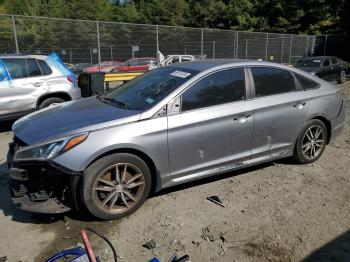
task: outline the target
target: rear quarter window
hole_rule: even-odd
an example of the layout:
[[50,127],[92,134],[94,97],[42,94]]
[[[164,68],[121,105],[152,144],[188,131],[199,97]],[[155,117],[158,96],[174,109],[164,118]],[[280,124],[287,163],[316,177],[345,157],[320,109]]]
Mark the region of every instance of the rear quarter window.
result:
[[296,78],[300,85],[303,90],[306,90],[315,89],[319,87],[319,83],[316,82],[304,76],[300,75],[296,73],[294,73],[295,78]]
[[331,60],[332,65],[333,64],[337,64],[338,62],[337,58],[336,57],[332,57]]
[[45,61],[41,60],[37,60],[40,67],[43,75],[48,75],[52,73],[52,70],[51,69]]

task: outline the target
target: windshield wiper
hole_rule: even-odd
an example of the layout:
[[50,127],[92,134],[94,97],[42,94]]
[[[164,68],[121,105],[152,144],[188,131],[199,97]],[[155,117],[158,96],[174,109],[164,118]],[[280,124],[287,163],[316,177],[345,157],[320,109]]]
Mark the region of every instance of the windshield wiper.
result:
[[108,102],[121,108],[128,109],[128,106],[124,103],[115,99],[104,96],[98,96],[97,98],[100,100]]

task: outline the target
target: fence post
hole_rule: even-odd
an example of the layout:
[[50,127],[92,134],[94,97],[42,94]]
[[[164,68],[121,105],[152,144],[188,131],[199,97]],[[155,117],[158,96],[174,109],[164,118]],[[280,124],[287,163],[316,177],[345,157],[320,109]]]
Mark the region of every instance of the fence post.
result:
[[156,56],[159,62],[159,27],[160,26],[156,25],[156,49],[157,51]]
[[212,44],[213,45],[212,48],[212,58],[215,59],[215,41],[213,41]]
[[284,49],[284,35],[282,35],[281,51],[281,57],[280,62],[282,65],[283,61]]
[[72,49],[69,49],[69,59],[71,65],[72,63]]
[[311,51],[311,56],[315,55],[314,54],[314,52],[315,40],[316,36],[314,35],[313,37]]
[[111,43],[110,50],[110,55],[111,57],[110,58],[112,62],[113,60],[113,46]]
[[248,49],[248,39],[246,39],[245,52],[245,59],[247,59]]
[[292,41],[293,39],[291,34],[290,39],[290,43],[289,58],[289,64],[291,64],[291,60],[292,48]]
[[308,56],[309,40],[309,36],[306,36],[307,41],[306,46],[306,56]]
[[15,43],[16,52],[17,54],[19,53],[19,49],[17,35],[15,20],[15,16],[13,14],[11,17],[12,21],[12,25],[14,37]]
[[203,44],[204,34],[204,30],[202,27],[201,32],[201,56],[203,59]]
[[101,57],[100,42],[100,36],[99,27],[99,23],[100,22],[96,21],[97,38],[98,58],[99,70],[101,70]]
[[269,39],[269,35],[267,32],[266,36],[266,40],[265,53],[265,61],[267,61],[268,51],[268,45]]
[[239,33],[237,30],[236,35],[236,43],[237,41],[236,48],[236,60],[238,58],[239,44]]
[[233,47],[233,58],[235,58],[236,52],[236,35],[237,37],[236,32],[234,32]]
[[323,56],[324,55],[326,55],[326,48],[328,36],[327,34],[325,37],[324,44]]

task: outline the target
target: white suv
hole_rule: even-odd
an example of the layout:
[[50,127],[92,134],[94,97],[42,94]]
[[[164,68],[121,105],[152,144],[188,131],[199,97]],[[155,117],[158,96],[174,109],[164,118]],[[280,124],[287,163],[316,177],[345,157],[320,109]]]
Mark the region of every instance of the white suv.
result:
[[0,120],[14,119],[36,110],[41,109],[53,104],[77,99],[81,97],[81,93],[80,89],[77,85],[77,81],[75,75],[67,69],[57,55],[53,54],[48,56],[38,55],[0,55]]

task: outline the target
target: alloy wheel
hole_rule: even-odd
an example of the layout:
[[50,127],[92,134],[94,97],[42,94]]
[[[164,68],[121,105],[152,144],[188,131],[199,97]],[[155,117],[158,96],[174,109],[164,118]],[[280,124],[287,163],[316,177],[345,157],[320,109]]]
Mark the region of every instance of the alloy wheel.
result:
[[103,171],[96,177],[93,188],[93,200],[98,207],[105,212],[110,213],[123,213],[134,207],[140,200],[145,189],[145,179],[144,175],[139,168],[132,164],[128,163],[119,163],[109,167]]
[[308,128],[303,137],[302,150],[304,157],[310,160],[313,160],[317,158],[322,152],[325,146],[326,142],[325,137],[325,133],[322,127],[318,125],[313,125]]
[[340,75],[340,80],[343,84],[346,80],[346,75],[345,71],[342,71]]

